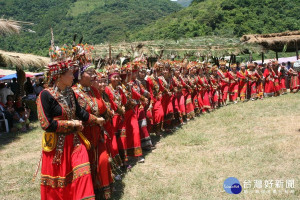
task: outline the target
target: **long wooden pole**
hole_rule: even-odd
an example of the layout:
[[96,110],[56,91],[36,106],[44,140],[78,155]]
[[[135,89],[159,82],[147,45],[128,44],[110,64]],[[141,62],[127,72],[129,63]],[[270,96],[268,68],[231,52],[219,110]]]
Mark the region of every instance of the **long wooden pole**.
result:
[[299,58],[298,45],[296,40],[295,47],[296,45],[296,58],[298,61]]
[[109,44],[109,64],[112,64],[112,53],[111,50],[112,52],[111,44]]
[[263,51],[261,55],[262,57],[262,66],[264,62],[264,53]]
[[276,59],[278,62],[278,52],[276,50]]

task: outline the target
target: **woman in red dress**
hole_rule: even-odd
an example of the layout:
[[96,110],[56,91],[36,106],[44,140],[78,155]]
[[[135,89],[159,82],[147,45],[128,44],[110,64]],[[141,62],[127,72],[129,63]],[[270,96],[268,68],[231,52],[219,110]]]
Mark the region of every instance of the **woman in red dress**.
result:
[[248,79],[249,77],[248,85],[249,99],[250,97],[252,101],[253,101],[257,99],[257,90],[256,85],[257,87],[257,81],[261,78],[255,69],[255,65],[253,63],[249,63],[248,66],[249,67],[248,72]]
[[288,74],[291,78],[290,83],[290,92],[293,93],[297,93],[299,89],[299,84],[298,73],[299,72],[295,71],[293,66],[292,65],[288,72]]
[[146,98],[150,98],[150,93],[148,92],[137,78],[139,71],[142,66],[142,69],[145,65],[144,63],[138,62],[137,61],[131,64],[133,68],[132,70],[131,79],[129,83],[131,87],[133,96],[135,95],[134,100],[136,104],[134,108],[134,110],[138,118],[139,131],[140,135],[141,145],[142,149],[146,150],[150,150],[152,146],[152,142],[147,127],[147,123],[146,116],[145,107],[148,103],[148,99]]
[[123,165],[119,152],[118,144],[117,139],[117,134],[119,134],[115,131],[117,130],[113,124],[114,111],[112,108],[108,94],[105,91],[107,87],[108,79],[106,74],[104,73],[97,73],[97,76],[95,80],[92,85],[94,87],[97,89],[99,93],[105,104],[108,111],[110,120],[106,120],[106,121],[103,126],[104,130],[104,135],[106,143],[108,153],[112,159],[110,163],[111,163],[111,167],[112,171],[114,174],[116,179],[120,180],[122,178],[119,174],[119,168]]
[[98,118],[82,109],[76,99],[73,91],[71,87],[74,78],[72,68],[72,61],[60,61],[49,64],[49,87],[41,92],[37,100],[37,106],[39,119],[42,129],[46,131],[43,136],[43,143],[41,177],[41,200],[47,199],[51,200],[64,199],[68,200],[91,199],[95,199],[94,190],[89,159],[87,150],[90,146],[86,139],[81,133],[83,127],[82,120],[92,125],[103,124],[103,118]]
[[205,68],[201,67],[199,69],[199,82],[201,86],[200,92],[201,94],[203,107],[202,109],[202,113],[206,113],[210,111],[211,110],[211,106],[209,93],[210,91],[210,86],[207,77],[204,73],[204,69]]
[[[91,148],[88,150],[89,158],[91,165],[91,170],[95,192],[100,197],[105,199],[109,199],[111,197],[112,187],[111,188],[113,182],[112,177],[111,164],[110,166],[109,157],[110,159],[107,149],[107,145],[105,139],[104,133],[107,132],[103,126],[94,125],[90,124],[84,124],[83,133],[88,140],[91,144]],[[88,112],[96,116],[105,118],[107,121],[111,120],[109,113],[101,96],[99,92],[96,88],[92,87],[92,83],[93,83],[96,77],[96,73],[94,67],[89,64],[84,65],[86,66],[81,67],[78,71],[80,79],[78,83],[73,87],[76,97],[81,107],[82,107]]]
[[264,92],[264,82],[262,69],[262,65],[258,65],[257,68],[257,73],[258,73],[260,77],[261,78],[257,80],[257,97],[261,100],[263,100]]
[[152,116],[153,124],[152,131],[157,135],[161,136],[164,131],[163,125],[164,119],[164,112],[161,101],[162,96],[162,92],[160,91],[160,87],[158,81],[158,75],[159,77],[162,72],[163,66],[163,64],[159,62],[156,62],[153,68],[154,72],[151,76],[148,76],[146,81],[147,83],[147,88],[150,93],[151,99],[150,106],[150,110],[152,110]]
[[279,80],[281,89],[280,94],[285,95],[283,94],[287,94],[286,82],[287,76],[287,72],[288,72],[287,68],[286,68],[284,63],[280,66],[279,73]]
[[218,68],[216,65],[212,67],[211,71],[212,73],[210,77],[211,85],[211,92],[212,96],[213,108],[219,108],[222,100],[221,87],[219,83],[220,81],[220,79],[217,72],[218,72]]
[[164,63],[163,65],[164,67],[162,72],[158,78],[158,82],[160,90],[160,91],[162,94],[162,96],[161,101],[164,113],[164,127],[166,131],[170,131],[170,130],[172,127],[172,122],[174,119],[174,113],[172,101],[172,95],[170,81],[170,66],[168,63]]
[[115,139],[113,139],[112,147],[116,153],[118,149],[118,151],[122,160],[122,164],[125,165],[128,160],[127,157],[127,150],[126,131],[125,118],[124,120],[125,110],[125,106],[127,103],[127,99],[120,84],[120,73],[118,69],[117,70],[113,69],[114,70],[108,71],[108,79],[107,78],[107,76],[103,73],[100,74],[101,78],[100,80],[102,84],[100,85],[106,84],[109,79],[109,84],[105,87],[105,91],[101,93],[108,95],[107,96],[109,100],[110,106],[114,113],[112,119],[112,123],[114,132],[114,138],[117,138],[115,143]]
[[185,100],[185,104],[186,116],[184,116],[186,119],[188,121],[195,118],[194,106],[192,100],[192,95],[191,97],[192,91],[192,87],[191,87],[188,75],[188,71],[187,67],[188,63],[182,63],[181,69],[182,69],[181,83],[183,87],[182,90],[182,92],[184,96]]
[[180,79],[180,67],[179,63],[174,63],[174,69],[173,67],[174,73],[172,79],[172,81],[174,93],[173,105],[175,118],[180,125],[186,124],[183,121],[183,115],[185,115],[185,106],[184,97],[182,93],[182,85]]
[[230,73],[229,71],[230,78],[229,93],[229,97],[230,101],[236,104],[237,102],[239,87],[239,79],[240,75],[238,71],[237,70],[237,66],[236,64],[232,64],[231,69]]
[[135,82],[137,75],[137,68],[136,64],[132,63],[128,63],[127,66],[127,77],[126,79],[127,83],[125,87],[123,89],[128,101],[125,107],[125,117],[124,115],[125,121],[126,132],[127,150],[127,156],[130,157],[136,158],[139,163],[145,162],[144,161],[141,144],[141,140],[140,129],[138,121],[138,109],[139,109],[138,105],[139,105],[141,101],[145,102],[145,97],[140,94],[144,92],[142,91],[138,91],[139,87],[137,86]]
[[223,105],[227,105],[227,102],[226,104],[228,93],[229,83],[228,70],[226,68],[226,62],[224,61],[220,61],[220,69],[218,70],[218,74],[221,79],[221,89],[223,97],[222,99],[223,103]]
[[198,81],[199,81],[198,77],[196,73],[197,73],[197,67],[198,63],[194,62],[190,62],[188,66],[187,67],[189,71],[189,75],[188,78],[190,85],[191,89],[192,88],[191,92],[191,96],[193,104],[195,115],[197,116],[199,115],[203,108],[202,96],[199,96],[199,85]]
[[239,73],[241,76],[239,82],[239,93],[240,99],[243,103],[245,101],[247,93],[248,77],[248,73],[246,69],[246,66],[243,62],[241,65],[241,71],[240,69]]
[[266,66],[268,67],[264,70],[265,86],[264,93],[265,97],[269,97],[274,96],[274,90],[275,92],[274,85],[274,77],[275,75],[270,64],[270,63]]
[[272,64],[272,68],[274,75],[274,96],[279,96],[280,94],[281,88],[279,80],[278,62],[277,61],[273,61]]

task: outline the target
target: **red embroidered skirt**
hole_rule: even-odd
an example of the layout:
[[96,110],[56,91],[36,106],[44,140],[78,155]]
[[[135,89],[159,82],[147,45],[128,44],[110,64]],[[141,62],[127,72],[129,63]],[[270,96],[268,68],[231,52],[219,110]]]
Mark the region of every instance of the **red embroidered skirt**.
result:
[[195,115],[194,110],[194,106],[192,100],[191,94],[186,90],[182,90],[185,100],[186,114],[188,119],[190,119],[194,117]]
[[142,156],[141,142],[140,137],[138,121],[137,115],[133,109],[132,109],[125,111],[126,128],[126,132],[127,150],[127,155],[135,157]]
[[153,107],[152,115],[153,119],[153,125],[156,125],[162,123],[164,119],[164,111],[160,100],[156,100],[155,102],[154,100]]
[[41,179],[41,200],[49,200],[68,199],[72,200],[89,199],[95,199],[89,159],[87,151],[84,145],[73,147],[73,139],[74,135],[70,134],[65,137],[64,149],[63,154],[61,158],[61,164],[52,164],[53,158],[55,154],[55,149],[50,152],[43,152],[42,158]]
[[106,147],[105,139],[100,135],[102,135],[102,131],[100,127],[98,126],[85,126],[84,130],[83,131],[84,134],[88,139],[92,145],[92,147],[88,152],[90,162],[94,188],[103,189],[107,189],[113,181],[112,182],[111,171],[111,167],[109,161],[109,156]]
[[118,135],[118,137],[116,137],[117,141],[117,147],[119,151],[120,156],[124,162],[125,161],[127,160],[127,148],[126,131],[125,122],[119,114],[115,114],[112,120],[113,128],[114,126],[115,135]]
[[152,146],[152,144],[149,132],[148,131],[147,126],[146,113],[143,106],[141,107],[140,108],[138,104],[135,108],[135,112],[138,113],[138,119],[140,135],[141,143],[141,147],[147,147]]

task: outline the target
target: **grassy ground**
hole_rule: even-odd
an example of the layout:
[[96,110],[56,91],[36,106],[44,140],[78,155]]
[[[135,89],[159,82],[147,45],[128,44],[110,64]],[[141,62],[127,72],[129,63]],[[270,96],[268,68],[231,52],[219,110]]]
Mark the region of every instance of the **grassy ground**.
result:
[[[299,94],[290,94],[279,97],[227,106],[209,114],[199,117],[178,131],[160,140],[157,144],[157,149],[147,155],[145,163],[136,165],[125,177],[122,183],[117,183],[122,191],[116,194],[116,198],[131,199],[297,199],[300,195],[299,179],[300,163],[300,150],[299,146],[300,140],[300,113]],[[39,199],[39,177],[33,184],[32,179],[40,155],[41,143],[41,130],[38,128],[29,133],[13,135],[9,137],[4,134],[0,137],[0,199]],[[270,193],[255,193],[253,186],[253,180],[281,180],[285,181],[290,179],[295,179],[295,186],[294,193],[288,194],[284,193],[280,194],[277,188],[277,194]],[[227,194],[223,189],[223,184],[225,179],[232,176],[238,178],[242,186],[245,180],[252,180],[252,187],[247,195],[243,192],[237,195]]]

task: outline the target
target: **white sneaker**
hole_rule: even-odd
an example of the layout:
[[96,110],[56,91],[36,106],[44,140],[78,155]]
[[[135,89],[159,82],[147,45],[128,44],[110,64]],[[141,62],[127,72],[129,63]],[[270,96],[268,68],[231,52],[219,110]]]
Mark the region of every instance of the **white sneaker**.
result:
[[138,161],[136,162],[140,163],[144,163],[145,161],[145,160],[141,155],[139,158],[138,156]]
[[235,101],[234,100],[234,104],[237,104],[239,102]]
[[115,178],[116,181],[121,181],[122,179],[121,175],[116,175]]

